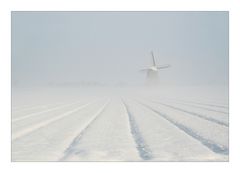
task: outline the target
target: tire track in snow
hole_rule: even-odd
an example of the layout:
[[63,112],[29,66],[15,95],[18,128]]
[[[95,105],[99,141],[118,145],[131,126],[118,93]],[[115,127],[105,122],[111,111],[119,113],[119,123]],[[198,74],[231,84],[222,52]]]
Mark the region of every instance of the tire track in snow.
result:
[[154,109],[148,105],[145,104],[141,102],[137,101],[137,102],[146,107],[157,114],[162,117],[175,126],[179,129],[186,133],[188,135],[202,143],[203,145],[207,147],[212,151],[218,154],[227,155],[229,154],[229,150],[228,147],[221,145],[217,144],[214,142],[201,136],[196,132],[190,128],[182,124],[175,121],[165,114],[162,113],[157,110]]
[[145,142],[140,132],[137,124],[133,116],[129,110],[129,108],[127,104],[122,100],[123,104],[125,107],[126,111],[128,115],[131,131],[131,133],[137,146],[136,148],[137,148],[139,155],[143,160],[149,160],[153,158],[152,153],[148,146]]
[[229,124],[218,120],[210,117],[208,117],[198,113],[186,110],[181,108],[166,104],[155,101],[150,101],[152,102],[163,105],[164,106],[177,110],[183,112],[190,114],[190,115],[198,117],[214,123],[228,127],[229,125]]
[[84,126],[80,131],[80,132],[73,140],[64,152],[64,156],[63,157],[59,159],[59,161],[63,161],[67,160],[69,156],[70,156],[76,152],[75,150],[75,146],[79,143],[82,137],[85,133],[87,130],[91,125],[99,116],[105,109],[106,107],[110,102],[110,100],[108,100],[92,117]]
[[70,111],[64,112],[66,113],[60,114],[60,115],[47,120],[37,124],[29,127],[18,132],[14,134],[12,134],[12,141],[13,141],[26,135],[35,131],[48,125],[61,119],[73,114],[74,113],[79,111],[80,110],[85,108],[90,105],[94,103],[95,101],[88,103],[74,109]]

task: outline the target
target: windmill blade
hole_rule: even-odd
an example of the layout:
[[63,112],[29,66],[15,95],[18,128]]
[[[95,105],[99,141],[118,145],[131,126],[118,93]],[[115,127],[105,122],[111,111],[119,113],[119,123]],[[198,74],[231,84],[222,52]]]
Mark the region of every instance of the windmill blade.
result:
[[157,69],[161,69],[168,68],[171,66],[168,64],[165,65],[157,66]]
[[143,69],[139,70],[140,72],[147,71],[150,69],[148,68]]
[[155,58],[152,50],[151,52],[152,58],[153,66],[156,66],[156,63]]

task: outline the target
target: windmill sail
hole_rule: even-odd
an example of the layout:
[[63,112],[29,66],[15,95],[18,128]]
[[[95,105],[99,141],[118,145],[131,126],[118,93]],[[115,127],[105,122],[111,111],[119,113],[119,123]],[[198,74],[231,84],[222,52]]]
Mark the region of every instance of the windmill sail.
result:
[[161,69],[168,68],[171,66],[168,64],[165,65],[157,66],[157,69]]
[[152,50],[151,52],[152,58],[153,66],[156,66],[156,63],[155,58]]
[[152,66],[147,68],[142,69],[139,71],[146,71],[147,73],[146,83],[149,85],[153,85],[151,86],[157,85],[159,80],[158,75],[158,70],[163,69],[170,67],[170,65],[169,64],[163,65],[157,65],[156,62],[153,51],[151,51],[152,61]]

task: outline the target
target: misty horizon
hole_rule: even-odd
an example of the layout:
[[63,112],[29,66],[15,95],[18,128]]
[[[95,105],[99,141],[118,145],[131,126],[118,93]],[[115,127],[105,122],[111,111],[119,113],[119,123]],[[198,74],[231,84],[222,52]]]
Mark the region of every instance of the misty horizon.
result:
[[146,73],[140,73],[139,70],[151,66],[151,58],[150,51],[154,51],[157,64],[170,64],[172,68],[164,69],[159,71],[160,85],[224,85],[228,86],[228,12],[12,12],[12,82],[13,86],[24,85],[80,85],[141,85],[145,83]]

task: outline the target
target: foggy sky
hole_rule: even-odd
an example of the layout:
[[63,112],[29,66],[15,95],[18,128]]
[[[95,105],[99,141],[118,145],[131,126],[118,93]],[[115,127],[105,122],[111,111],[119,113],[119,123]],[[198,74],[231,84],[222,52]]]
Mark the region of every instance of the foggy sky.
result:
[[228,85],[228,12],[12,12],[12,83],[27,84],[70,83],[86,81],[94,81],[104,83],[124,83],[133,84],[144,83],[146,73],[140,73],[139,69],[148,67],[151,64],[150,51],[153,50],[156,58],[157,64],[171,64],[171,68],[159,71],[159,77],[162,84],[167,85]]

